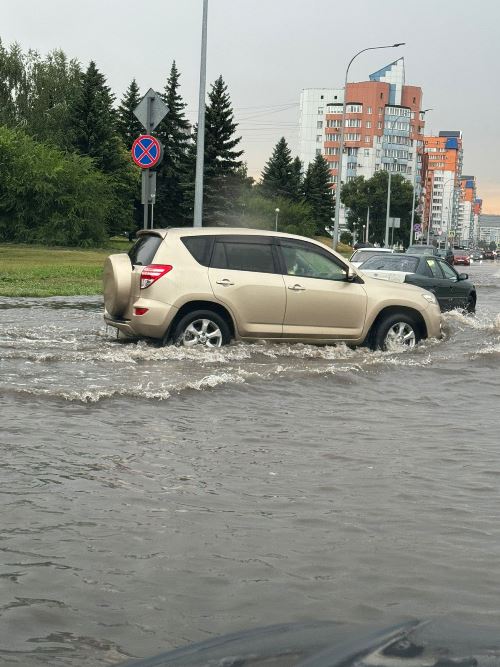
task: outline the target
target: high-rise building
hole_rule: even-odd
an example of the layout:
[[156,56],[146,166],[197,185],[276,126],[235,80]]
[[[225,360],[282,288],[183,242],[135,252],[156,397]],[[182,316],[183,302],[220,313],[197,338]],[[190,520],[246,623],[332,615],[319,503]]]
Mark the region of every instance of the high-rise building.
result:
[[[419,182],[420,164],[419,148],[423,142],[424,119],[421,113],[422,91],[420,87],[406,85],[404,62],[403,57],[370,75],[368,81],[347,84],[346,100],[345,144],[342,168],[343,182],[348,182],[357,176],[372,177],[378,170],[389,170],[400,174],[409,180]],[[344,95],[344,89],[322,88],[318,89],[304,89],[301,94],[300,108],[299,155],[305,167],[319,154],[324,156],[329,165],[332,189],[336,188],[339,163],[340,141]]]
[[475,237],[474,212],[474,205],[477,200],[476,185],[475,176],[463,175],[460,178],[460,194],[458,210],[457,230],[457,236],[459,241],[465,244],[472,243]]
[[497,215],[482,215],[479,224],[479,239],[488,243],[494,242],[498,245],[500,245],[500,215],[496,214]]
[[424,140],[423,171],[423,220],[424,230],[430,230],[431,237],[441,238],[448,232],[450,236],[456,235],[458,223],[460,192],[460,182],[463,158],[462,135],[460,131],[441,131],[438,136],[426,136]]

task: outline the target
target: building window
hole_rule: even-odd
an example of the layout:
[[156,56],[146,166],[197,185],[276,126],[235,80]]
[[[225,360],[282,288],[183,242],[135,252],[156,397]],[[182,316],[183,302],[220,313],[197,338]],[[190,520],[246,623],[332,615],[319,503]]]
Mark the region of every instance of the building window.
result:
[[316,138],[316,142],[321,142],[322,140],[322,135],[317,135]]
[[361,113],[362,111],[362,105],[360,104],[348,104],[346,108],[346,112],[349,113]]
[[371,136],[365,136],[365,143],[370,143],[371,138],[369,137]]
[[320,108],[318,108],[318,115],[323,115],[324,111],[322,107]]
[[361,139],[361,135],[358,133],[346,133],[345,138],[345,140],[350,141],[360,141]]
[[323,121],[317,121],[317,129],[322,129],[323,125]]
[[365,125],[367,129],[371,128],[371,121],[367,121],[366,120]]
[[380,165],[381,164],[377,163],[375,165],[375,171],[379,171],[380,169]]
[[346,127],[361,127],[361,120],[359,119],[347,119],[346,122]]
[[321,94],[320,99],[323,100],[324,98],[323,94],[322,96]]
[[368,114],[372,114],[372,107],[370,106],[367,107],[367,112]]
[[317,148],[315,153],[316,155],[317,156],[322,154],[322,152],[320,148]]
[[380,129],[378,130],[382,129],[382,125],[383,125],[381,121],[380,120],[377,124],[377,129]]
[[383,113],[383,107],[379,107],[378,110],[379,115],[382,115]]
[[370,153],[369,149],[364,149],[364,155],[365,157],[369,157]]

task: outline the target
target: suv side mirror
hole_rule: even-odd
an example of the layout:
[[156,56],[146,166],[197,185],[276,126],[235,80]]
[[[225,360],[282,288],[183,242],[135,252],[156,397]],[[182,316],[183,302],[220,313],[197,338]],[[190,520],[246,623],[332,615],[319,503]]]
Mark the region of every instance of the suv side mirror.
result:
[[346,279],[348,282],[352,282],[357,278],[357,274],[353,269],[352,267],[348,266],[347,268],[347,272]]
[[457,275],[459,276],[458,277],[459,281],[464,280],[468,280],[469,277],[467,273],[461,273]]

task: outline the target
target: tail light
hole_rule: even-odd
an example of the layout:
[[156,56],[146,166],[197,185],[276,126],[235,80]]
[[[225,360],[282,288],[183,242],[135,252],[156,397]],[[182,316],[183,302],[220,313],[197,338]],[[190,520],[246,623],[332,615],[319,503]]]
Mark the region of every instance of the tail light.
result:
[[140,286],[142,290],[150,286],[160,278],[172,270],[173,266],[169,265],[157,264],[153,264],[146,266],[142,269],[141,273]]

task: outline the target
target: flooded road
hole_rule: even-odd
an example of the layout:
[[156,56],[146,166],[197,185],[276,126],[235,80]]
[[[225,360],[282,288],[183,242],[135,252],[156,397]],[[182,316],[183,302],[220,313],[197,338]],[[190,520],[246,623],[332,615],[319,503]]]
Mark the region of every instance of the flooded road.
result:
[[261,625],[300,620],[377,621],[445,614],[456,620],[493,624],[500,622],[500,300],[500,262],[484,262],[466,269],[478,287],[478,316],[444,315],[445,340],[425,342],[411,353],[387,353],[298,345],[233,345],[222,350],[204,351],[117,342],[103,324],[99,298],[0,299],[0,398],[1,404],[0,665],[97,666],[155,653],[218,634]]

